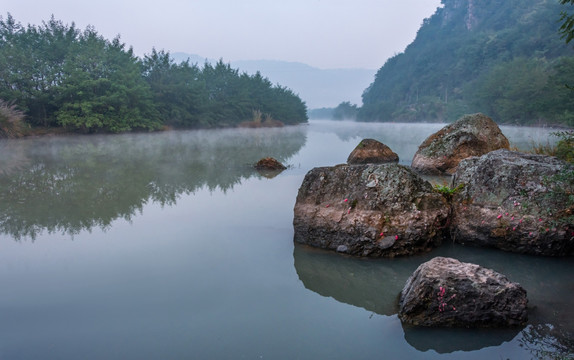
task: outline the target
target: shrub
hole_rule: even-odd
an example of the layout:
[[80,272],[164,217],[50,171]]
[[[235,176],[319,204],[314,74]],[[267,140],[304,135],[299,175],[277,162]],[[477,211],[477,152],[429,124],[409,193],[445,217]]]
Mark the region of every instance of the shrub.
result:
[[574,162],[574,131],[571,130],[567,131],[562,131],[553,133],[553,135],[559,137],[560,139],[557,144],[556,147],[555,155],[559,158],[565,161],[572,163]]

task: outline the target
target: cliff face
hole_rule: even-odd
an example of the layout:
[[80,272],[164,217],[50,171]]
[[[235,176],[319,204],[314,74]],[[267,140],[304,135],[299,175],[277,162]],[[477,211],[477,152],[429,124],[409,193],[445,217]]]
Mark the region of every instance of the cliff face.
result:
[[477,19],[475,15],[475,0],[468,0],[467,14],[466,19],[466,25],[468,30],[472,30],[477,21]]
[[443,0],[443,26],[449,24],[456,19],[464,18],[464,22],[466,29],[470,31],[474,29],[478,22],[478,18],[476,12],[475,0]]

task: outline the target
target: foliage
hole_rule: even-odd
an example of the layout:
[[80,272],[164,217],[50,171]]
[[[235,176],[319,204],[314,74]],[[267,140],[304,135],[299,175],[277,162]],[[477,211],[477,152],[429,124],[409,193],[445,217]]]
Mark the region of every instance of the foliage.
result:
[[[553,226],[558,227],[567,227],[574,223],[574,169],[570,164],[562,168],[558,173],[544,178],[543,184],[549,188],[546,198],[550,201],[551,206],[548,206],[547,211],[549,217],[553,218]],[[555,146],[539,146],[534,149],[536,153],[555,156],[571,164],[574,164],[574,131],[571,130],[567,131],[562,131],[551,133],[560,139]],[[564,209],[559,212],[555,209]]]
[[66,26],[53,18],[37,27],[30,26],[26,28],[17,22],[9,13],[5,20],[0,17],[0,98],[16,104],[26,113],[28,121],[34,125],[55,125],[55,112],[58,106],[56,99],[58,95],[58,88],[64,76],[63,67],[71,47],[77,40],[79,32],[74,25]]
[[556,145],[544,144],[538,144],[533,145],[533,152],[536,154],[555,156],[565,161],[570,163],[574,163],[574,130],[566,130],[550,133],[554,136],[558,137],[559,139]]
[[560,139],[557,144],[555,153],[557,157],[561,159],[570,163],[574,163],[574,131],[559,131],[552,134],[556,136]]
[[453,188],[452,188],[447,185],[443,185],[438,184],[434,185],[434,190],[439,193],[443,194],[446,198],[450,200],[453,196],[455,194],[459,192],[464,188],[464,184],[460,184],[457,186]]
[[389,59],[377,73],[374,82],[363,92],[363,104],[357,117],[361,121],[452,121],[464,114],[481,112],[487,114],[499,123],[530,124],[542,122],[574,126],[574,98],[565,84],[574,83],[574,66],[573,51],[560,40],[558,19],[561,8],[559,3],[542,0],[487,0],[472,4],[467,0],[442,0],[443,7],[437,9],[436,13],[424,21],[414,41],[403,52]]
[[[560,172],[550,177],[544,179],[543,183],[550,189],[546,196],[550,205],[545,209],[548,215],[552,220],[553,227],[562,227],[567,230],[574,222],[574,169],[570,166],[568,166],[563,168]],[[556,209],[562,209],[559,211]]]
[[306,106],[291,90],[272,83],[258,74],[251,76],[241,73],[220,61],[214,65],[207,63],[201,68],[188,62],[176,64],[165,51],[154,51],[140,60],[117,37],[110,41],[98,34],[94,28],[89,27],[82,31],[73,24],[67,25],[53,18],[39,26],[22,26],[9,13],[5,19],[0,16],[0,98],[17,105],[24,113],[28,122],[33,126],[56,127],[60,126],[84,132],[120,132],[134,130],[156,130],[163,126],[176,127],[212,127],[233,126],[251,118],[253,110],[257,109],[286,124],[294,124],[307,121]]
[[59,124],[89,132],[101,130],[119,132],[137,129],[155,130],[161,126],[155,111],[149,86],[141,76],[141,70],[138,59],[134,57],[131,49],[126,51],[118,38],[108,42],[91,29],[87,29],[79,38],[63,67],[65,75],[59,88],[60,107],[56,112],[56,117]]
[[[574,14],[566,10],[562,10],[560,20],[562,23],[560,28],[560,32],[567,44],[574,38]],[[565,5],[570,5],[570,6],[574,5],[574,0],[560,0],[560,4]]]

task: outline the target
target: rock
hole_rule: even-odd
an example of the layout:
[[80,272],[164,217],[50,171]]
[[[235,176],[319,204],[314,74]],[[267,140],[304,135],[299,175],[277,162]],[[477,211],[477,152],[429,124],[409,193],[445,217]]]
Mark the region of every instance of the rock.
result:
[[413,158],[411,166],[417,171],[424,174],[435,175],[452,174],[461,160],[473,156],[479,156],[498,149],[509,149],[509,141],[502,133],[497,124],[485,115],[479,113],[464,116],[452,124],[446,126],[426,139],[419,147]]
[[271,157],[261,159],[253,166],[258,170],[285,170],[286,168],[284,165],[277,160]]
[[527,293],[519,284],[511,282],[503,275],[475,264],[464,263],[452,258],[437,257],[420,265],[407,281],[400,295],[399,304],[399,317],[404,323],[422,326],[473,327],[499,327],[525,325],[527,319]]
[[408,255],[429,250],[441,243],[449,209],[445,198],[433,190],[432,186],[418,176],[409,168],[396,164],[384,164],[380,165],[341,165],[333,167],[322,167],[313,169],[307,173],[299,190],[294,210],[294,219],[295,241],[301,243],[358,256],[389,257],[400,255]]
[[461,162],[454,176],[453,187],[463,183],[463,190],[453,196],[453,215],[451,235],[455,241],[464,244],[492,247],[514,252],[554,256],[574,254],[574,227],[572,220],[574,201],[570,200],[574,191],[574,174],[571,165],[550,156],[527,154],[505,150],[498,150],[479,157],[469,158]]
[[397,163],[399,159],[398,155],[391,150],[388,146],[374,139],[363,139],[351,153],[347,160],[347,164],[365,164],[372,163],[376,164],[387,163]]

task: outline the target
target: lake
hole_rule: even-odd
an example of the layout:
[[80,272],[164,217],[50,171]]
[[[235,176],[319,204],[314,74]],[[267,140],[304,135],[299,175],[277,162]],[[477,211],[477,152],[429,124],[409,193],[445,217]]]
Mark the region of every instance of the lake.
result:
[[[64,136],[0,141],[0,359],[449,359],[499,359],[562,358],[574,350],[570,334],[574,334],[574,259],[533,257],[446,243],[430,253],[397,259],[358,259],[294,244],[292,222],[295,199],[304,175],[313,167],[341,164],[363,137],[382,141],[399,154],[401,164],[408,165],[420,143],[444,124],[372,124],[313,120],[309,125],[271,129],[228,129],[97,136]],[[402,326],[397,316],[397,296],[411,273],[422,263],[436,256],[448,256],[489,267],[522,284],[529,296],[529,323],[526,327],[501,330],[425,329]],[[513,146],[526,151],[535,143],[555,142],[548,128],[501,127]],[[269,155],[290,166],[280,174],[259,174],[250,165]]]

